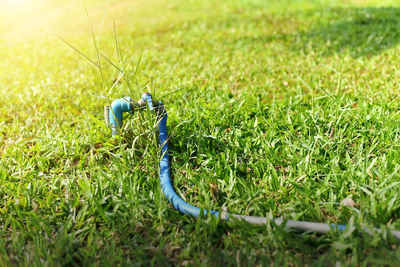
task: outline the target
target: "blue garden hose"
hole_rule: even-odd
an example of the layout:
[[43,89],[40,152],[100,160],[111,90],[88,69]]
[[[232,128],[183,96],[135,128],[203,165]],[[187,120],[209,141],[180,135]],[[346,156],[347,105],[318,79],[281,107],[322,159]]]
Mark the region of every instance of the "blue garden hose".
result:
[[[168,148],[167,120],[168,116],[161,102],[156,102],[159,119],[159,141],[161,148],[162,156],[160,162],[160,181],[162,189],[166,197],[169,201],[176,209],[184,214],[199,217],[202,211],[205,217],[208,213],[218,218],[219,217],[224,220],[230,220],[233,218],[246,221],[251,224],[258,225],[265,224],[271,221],[278,225],[285,224],[286,227],[300,231],[319,233],[326,233],[332,230],[346,231],[347,225],[338,225],[303,221],[285,220],[278,218],[274,218],[268,219],[263,217],[249,216],[229,213],[225,211],[213,211],[199,208],[189,204],[182,199],[175,191],[172,185],[170,177],[170,172]],[[139,107],[148,107],[150,111],[154,111],[152,96],[148,93],[144,93],[138,103],[133,103],[129,97],[115,100],[110,107],[106,107],[106,121],[112,129],[112,135],[118,135],[119,129],[122,125],[122,116],[123,112],[132,112],[135,105]],[[392,235],[400,240],[400,231],[395,230],[391,230]],[[367,228],[363,228],[368,233],[372,232]],[[379,229],[373,229],[379,233]]]

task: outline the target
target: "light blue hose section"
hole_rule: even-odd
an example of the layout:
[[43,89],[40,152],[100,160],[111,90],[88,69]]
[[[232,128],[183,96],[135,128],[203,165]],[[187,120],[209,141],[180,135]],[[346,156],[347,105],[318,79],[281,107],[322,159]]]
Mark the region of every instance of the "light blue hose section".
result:
[[112,130],[112,135],[117,135],[119,132],[120,127],[122,127],[123,119],[123,112],[131,112],[131,104],[132,102],[130,97],[125,97],[123,98],[114,100],[111,105],[111,107],[109,113],[109,123]]
[[[251,224],[258,225],[264,224],[271,220],[278,225],[285,224],[286,227],[301,231],[305,231],[319,233],[326,233],[334,229],[341,231],[345,231],[348,226],[303,221],[285,220],[278,218],[272,218],[269,220],[263,217],[248,216],[208,210],[199,208],[191,205],[184,201],[181,197],[177,195],[172,185],[170,177],[170,170],[168,150],[168,144],[167,121],[168,116],[164,108],[159,123],[159,141],[161,148],[162,156],[160,162],[160,181],[162,189],[166,197],[176,209],[186,215],[190,215],[198,217],[202,214],[205,216],[209,213],[218,218],[221,214],[221,219],[228,220],[234,218],[246,221]],[[109,115],[109,124],[117,130],[122,126],[122,112],[131,112],[130,98],[126,97],[121,99],[115,100],[112,104],[112,111]],[[147,105],[150,111],[154,110],[151,93],[143,93],[141,100],[147,103]],[[394,230],[389,231],[398,239],[400,239],[400,231]],[[363,227],[364,232],[371,233],[369,229]],[[374,228],[374,231],[380,232],[380,230]],[[159,108],[163,104],[159,101]],[[113,136],[114,134],[114,128],[113,129]]]

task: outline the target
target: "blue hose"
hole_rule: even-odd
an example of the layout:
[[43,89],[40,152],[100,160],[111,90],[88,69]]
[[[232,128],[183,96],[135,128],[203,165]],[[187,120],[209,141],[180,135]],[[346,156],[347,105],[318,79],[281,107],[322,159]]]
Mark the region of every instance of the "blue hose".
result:
[[[345,225],[338,225],[303,221],[285,220],[278,218],[273,218],[269,219],[262,217],[240,215],[238,214],[231,214],[224,211],[221,212],[202,209],[189,204],[176,194],[171,182],[170,175],[170,170],[168,150],[168,144],[167,121],[168,116],[161,102],[158,102],[159,117],[162,119],[159,122],[159,141],[161,148],[162,156],[160,162],[160,181],[162,189],[166,197],[176,209],[186,215],[190,215],[198,217],[202,214],[205,216],[210,214],[216,217],[220,217],[225,220],[232,220],[233,218],[246,221],[251,224],[257,225],[261,225],[271,221],[278,225],[285,224],[286,228],[291,228],[299,231],[303,231],[319,233],[326,233],[332,230],[345,231],[348,227]],[[133,110],[131,101],[129,97],[125,97],[114,101],[111,107],[112,111],[109,115],[109,123],[113,130],[113,135],[118,135],[118,128],[122,126],[122,112],[130,112]],[[150,111],[154,110],[151,93],[144,93],[138,103],[139,106],[147,105]],[[398,239],[400,240],[400,231],[394,230],[389,231]],[[371,234],[371,231],[367,228],[363,228],[364,231]],[[374,229],[374,231],[380,232],[380,229]]]
[[[163,192],[167,198],[173,205],[176,209],[183,213],[187,215],[191,215],[197,217],[200,215],[201,209],[197,207],[190,205],[177,195],[171,183],[170,175],[170,171],[168,149],[167,120],[168,116],[165,110],[164,110],[161,121],[159,123],[159,142],[161,147],[162,157],[160,161],[160,180]],[[152,96],[148,93],[143,93],[141,100],[148,103],[149,110],[153,110]],[[211,211],[203,210],[204,215],[210,213],[218,216],[219,212],[215,211]],[[158,105],[162,105],[161,101]]]
[[[187,203],[181,198],[177,195],[171,183],[170,174],[169,158],[168,151],[167,128],[167,116],[166,112],[164,116],[159,123],[159,140],[161,147],[162,157],[160,161],[160,180],[162,189],[166,197],[173,205],[176,209],[183,213],[187,215],[192,215],[196,217],[199,217],[201,210],[200,208],[191,205]],[[211,211],[203,210],[204,216],[208,213],[215,215],[217,217],[219,216],[219,212],[215,211]]]

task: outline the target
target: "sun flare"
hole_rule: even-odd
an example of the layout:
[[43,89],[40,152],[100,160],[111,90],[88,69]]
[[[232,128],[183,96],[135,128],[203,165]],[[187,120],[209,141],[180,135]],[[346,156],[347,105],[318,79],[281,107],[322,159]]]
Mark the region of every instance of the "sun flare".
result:
[[31,7],[34,3],[36,1],[30,0],[0,0],[0,6],[6,10],[8,10],[8,11],[12,10],[16,11],[20,9],[24,9],[27,7]]
[[2,18],[0,21],[0,37],[6,39],[23,37],[27,35],[36,35],[43,25],[47,25],[49,13],[46,9],[49,5],[49,0],[0,0],[0,17]]
[[22,15],[24,16],[28,16],[41,10],[50,4],[52,2],[49,0],[0,0],[0,14],[7,17],[14,17]]

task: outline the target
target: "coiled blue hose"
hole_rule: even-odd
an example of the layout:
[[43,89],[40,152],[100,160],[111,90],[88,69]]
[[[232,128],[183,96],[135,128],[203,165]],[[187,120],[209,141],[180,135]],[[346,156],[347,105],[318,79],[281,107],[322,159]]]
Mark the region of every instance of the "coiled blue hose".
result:
[[[246,221],[251,224],[258,225],[265,224],[271,221],[278,225],[285,224],[286,227],[300,231],[319,233],[326,233],[332,230],[346,231],[347,225],[338,225],[303,221],[285,220],[278,218],[272,218],[268,219],[263,217],[249,216],[235,214],[231,214],[225,211],[219,212],[199,208],[189,204],[176,194],[171,182],[170,175],[170,170],[168,150],[168,144],[167,121],[168,116],[161,102],[158,102],[159,116],[161,118],[159,122],[159,141],[161,148],[162,156],[160,162],[160,181],[162,189],[166,197],[176,209],[186,215],[191,215],[197,217],[199,217],[203,211],[204,216],[210,214],[216,217],[220,217],[224,220],[229,220],[233,218]],[[114,101],[111,107],[112,112],[109,115],[109,121],[112,128],[114,124],[119,128],[122,124],[122,112],[131,112],[133,109],[125,104],[128,98],[125,98]],[[144,93],[138,103],[139,106],[147,105],[150,111],[154,110],[152,96],[148,93]],[[391,230],[392,235],[400,240],[400,231],[395,230]],[[363,228],[364,231],[371,234],[371,231],[367,228]],[[118,134],[118,131],[113,131],[113,135]],[[380,229],[374,229],[374,231],[380,232]],[[114,120],[110,120],[112,116]]]

